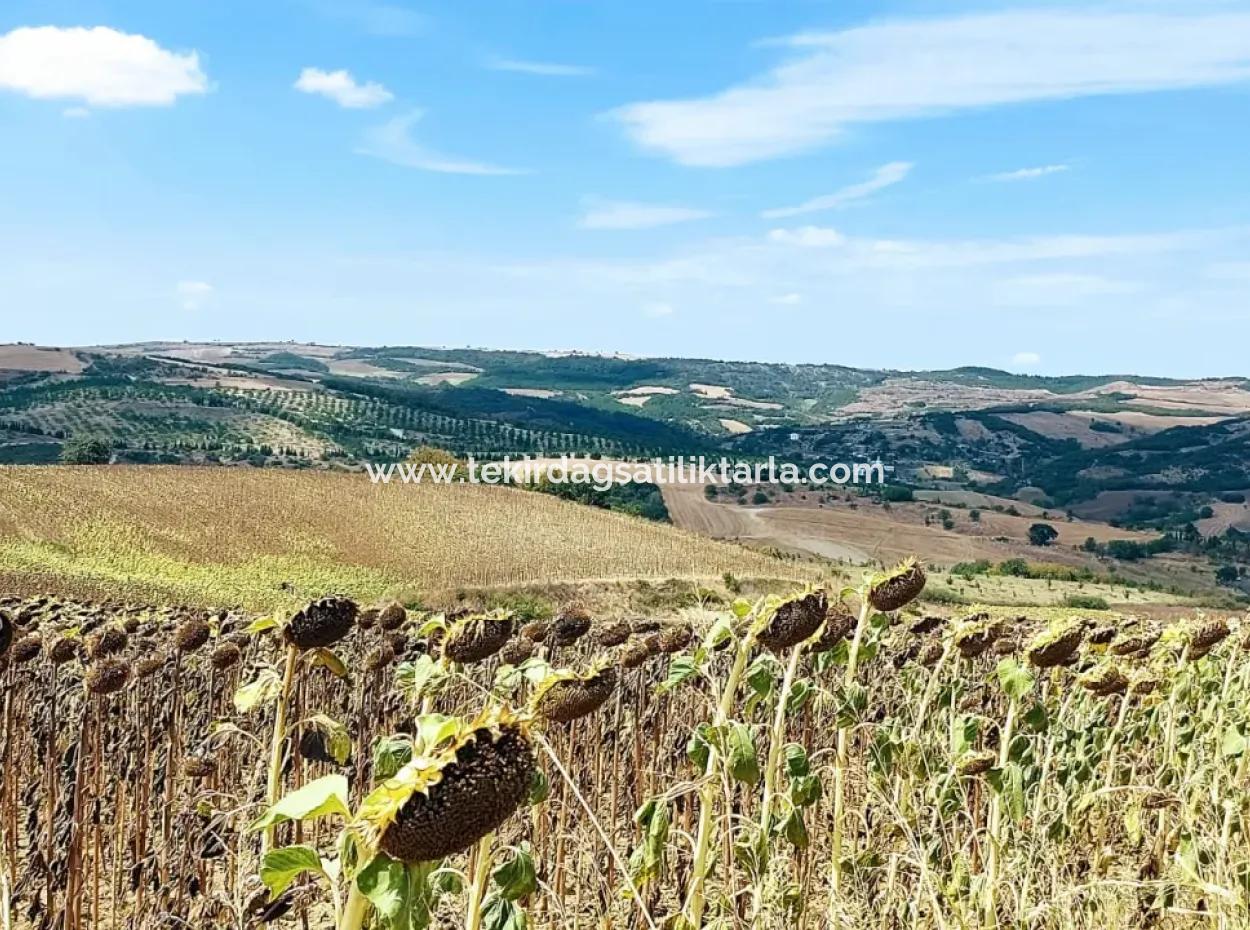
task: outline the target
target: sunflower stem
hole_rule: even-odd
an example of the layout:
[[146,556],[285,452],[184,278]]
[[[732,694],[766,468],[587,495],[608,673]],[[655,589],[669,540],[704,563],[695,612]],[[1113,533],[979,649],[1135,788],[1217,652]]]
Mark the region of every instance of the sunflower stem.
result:
[[480,930],[482,919],[482,907],[485,897],[490,874],[490,853],[495,835],[492,831],[481,839],[476,847],[472,886],[471,885],[465,922],[466,930]]
[[[830,918],[836,917],[841,887],[841,882],[845,788],[845,775],[849,762],[849,727],[839,724],[837,731],[834,783],[832,855],[830,881],[831,892],[829,904]],[[861,591],[861,605],[855,633],[850,647],[843,687],[847,689],[855,683],[861,646],[871,608],[867,588]]]
[[353,880],[346,905],[343,910],[343,914],[339,925],[338,930],[362,930],[370,905],[368,899]]
[[[699,819],[689,891],[684,909],[690,928],[700,930],[705,902],[704,889],[708,867],[707,859],[709,852],[713,827],[716,784],[713,775],[717,764],[715,747],[709,746],[708,759],[705,768],[703,782],[699,792]],[[738,688],[754,639],[753,633],[747,632],[739,642],[733,665],[725,684],[713,723],[714,728],[722,726],[728,720]]]
[[[287,706],[292,688],[299,654],[297,647],[289,644],[286,655],[283,678],[277,704],[271,744],[266,796],[267,807],[272,807],[280,800],[282,785],[282,767],[284,755],[286,732]],[[270,825],[263,831],[261,854],[262,858],[273,847],[276,825]]]

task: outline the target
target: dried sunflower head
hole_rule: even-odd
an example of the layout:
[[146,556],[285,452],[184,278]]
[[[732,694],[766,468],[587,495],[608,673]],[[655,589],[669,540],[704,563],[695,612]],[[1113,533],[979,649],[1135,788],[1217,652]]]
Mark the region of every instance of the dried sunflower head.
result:
[[1188,629],[1189,639],[1189,657],[1195,659],[1203,657],[1217,645],[1230,635],[1230,627],[1223,618],[1216,618],[1193,623]]
[[621,646],[617,654],[619,665],[625,669],[634,669],[640,667],[652,656],[652,652],[644,641],[636,639],[628,642]]
[[756,636],[757,641],[767,648],[777,651],[792,647],[812,637],[825,621],[828,606],[825,592],[818,590],[805,593],[782,602],[759,630]]
[[585,673],[563,672],[553,674],[536,689],[532,702],[532,706],[537,717],[558,723],[565,723],[589,715],[605,703],[615,688],[617,681],[616,667],[601,659]]
[[210,628],[205,620],[199,617],[192,617],[179,625],[174,634],[174,642],[178,652],[189,653],[197,651],[209,641],[211,634]]
[[616,619],[602,622],[596,625],[593,630],[594,639],[598,645],[606,647],[613,647],[625,642],[631,634],[631,625],[623,619]]
[[817,637],[810,647],[811,651],[817,653],[829,651],[852,635],[858,623],[857,617],[843,603],[839,602],[829,605],[823,625]]
[[130,681],[130,667],[127,663],[112,657],[107,657],[89,664],[84,679],[84,684],[88,692],[97,695],[111,694],[121,690]]
[[997,753],[988,750],[966,752],[958,761],[956,765],[956,772],[962,776],[978,776],[986,773],[996,765],[998,760]]
[[35,660],[41,653],[43,646],[42,640],[37,633],[30,633],[17,640],[12,647],[11,659],[15,665],[25,664]]
[[526,800],[535,768],[533,749],[525,723],[505,709],[481,717],[449,746],[432,755],[417,756],[365,798],[356,821],[357,830],[390,857],[406,863],[434,861],[468,848],[506,821]]
[[1082,640],[1085,625],[1078,618],[1059,623],[1035,637],[1027,646],[1027,655],[1030,662],[1040,668],[1050,668],[1066,664],[1074,658]]
[[985,653],[1003,634],[1005,627],[1001,620],[992,618],[989,614],[981,613],[970,616],[962,621],[953,633],[953,642],[962,657],[966,659],[973,659]]
[[311,603],[294,615],[282,629],[287,642],[303,650],[329,647],[346,637],[354,624],[359,609],[355,602],[343,597],[325,597]]
[[692,627],[689,623],[672,623],[664,626],[658,633],[660,651],[666,654],[671,654],[679,652],[687,647],[693,639],[694,635]]
[[379,609],[376,613],[376,623],[382,630],[395,630],[403,626],[407,618],[407,613],[403,605],[397,602],[392,602]]
[[1078,680],[1079,684],[1094,695],[1104,697],[1122,693],[1129,687],[1129,678],[1113,663],[1108,662],[1098,666],[1080,676]]
[[97,659],[119,654],[125,651],[129,643],[129,636],[121,627],[109,625],[88,638],[88,653],[90,658]]
[[891,570],[874,575],[869,581],[868,599],[873,608],[882,612],[889,612],[897,610],[914,600],[921,592],[925,586],[926,578],[923,568],[915,559],[908,559]]
[[510,640],[504,645],[499,654],[502,662],[514,666],[519,665],[533,656],[535,649],[535,644],[526,637],[521,636]]
[[65,664],[79,657],[82,647],[82,640],[76,636],[66,635],[59,638],[54,642],[49,651],[49,657],[54,664],[59,665]]
[[468,664],[482,661],[496,654],[513,635],[515,625],[513,616],[504,610],[486,614],[470,615],[455,621],[448,632],[444,644],[444,655],[453,661]]
[[585,608],[579,605],[571,605],[560,612],[553,620],[551,634],[553,645],[564,647],[572,645],[588,632],[591,626],[591,616]]
[[522,626],[520,632],[522,636],[534,643],[540,643],[547,639],[550,632],[551,626],[549,622],[540,620],[528,622]]
[[219,671],[225,671],[239,664],[242,657],[241,649],[232,642],[222,642],[210,653],[210,662],[213,668]]

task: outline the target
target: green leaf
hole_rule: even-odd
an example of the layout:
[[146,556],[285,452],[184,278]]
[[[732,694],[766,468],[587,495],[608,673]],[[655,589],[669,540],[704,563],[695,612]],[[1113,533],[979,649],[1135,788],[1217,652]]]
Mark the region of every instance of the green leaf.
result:
[[281,693],[281,679],[273,669],[263,669],[253,681],[240,687],[235,693],[233,699],[234,706],[239,713],[248,713],[264,703],[268,703],[277,699]]
[[513,902],[499,896],[492,895],[486,901],[482,912],[483,930],[526,930],[527,926],[526,918],[523,910]]
[[811,684],[806,681],[800,680],[793,683],[791,690],[786,702],[786,714],[793,717],[805,706],[815,693]]
[[1239,757],[1246,751],[1247,741],[1237,727],[1230,725],[1225,731],[1222,742],[1221,752],[1224,757]]
[[657,693],[663,694],[673,690],[697,674],[699,670],[692,656],[683,654],[672,657],[670,662],[667,677],[657,688]]
[[375,779],[381,781],[391,778],[413,758],[413,747],[411,741],[405,736],[380,737],[375,744],[373,759],[373,773]]
[[396,685],[413,705],[419,705],[424,697],[435,695],[448,678],[448,672],[428,655],[422,655],[414,662],[404,662],[397,667],[395,675]]
[[250,829],[256,831],[290,821],[305,821],[324,816],[339,815],[350,817],[348,805],[348,785],[346,777],[341,774],[331,774],[318,779],[287,795],[271,807]]
[[708,652],[712,651],[733,637],[733,625],[731,620],[724,616],[718,616],[703,639],[703,649]]
[[356,879],[357,886],[379,913],[387,920],[393,922],[410,910],[411,892],[407,869],[404,864],[380,853],[361,868]]
[[789,813],[784,822],[782,831],[787,840],[798,849],[806,849],[810,842],[802,811],[795,809]]
[[961,715],[954,721],[950,735],[950,755],[956,759],[964,755],[976,744],[980,729],[980,721],[977,717],[969,715]]
[[709,741],[711,729],[707,723],[700,723],[686,744],[686,756],[699,771],[706,771],[711,750],[711,746]]
[[730,609],[736,618],[743,619],[751,614],[753,608],[752,604],[744,599],[740,598],[734,601]]
[[335,762],[340,765],[345,765],[351,755],[352,749],[352,741],[349,733],[344,725],[324,714],[316,714],[305,722],[323,733],[326,739],[326,746]]
[[671,824],[671,819],[668,807],[661,799],[651,798],[635,814],[634,819],[643,832],[641,844],[630,854],[630,872],[635,882],[641,884],[655,881],[663,877],[666,847]]
[[728,758],[730,775],[736,780],[754,786],[759,782],[760,776],[758,756],[751,728],[741,723],[732,723],[728,731]]
[[797,808],[807,807],[817,802],[823,793],[823,785],[818,775],[795,776],[790,785],[790,795],[791,803]]
[[523,844],[510,860],[498,866],[491,875],[495,883],[499,887],[501,896],[508,901],[515,901],[533,893],[537,887],[536,872],[528,844]]
[[531,806],[543,803],[550,795],[550,783],[546,774],[539,768],[535,768],[531,774],[527,802]]
[[277,628],[281,625],[278,619],[273,616],[267,616],[258,618],[250,623],[245,632],[252,635],[268,630]]
[[436,713],[432,713],[419,716],[416,721],[417,738],[423,754],[430,754],[443,743],[453,740],[461,734],[465,727],[464,721],[460,718]]
[[1022,768],[1014,763],[1009,763],[1001,769],[996,768],[987,773],[986,778],[993,789],[1000,795],[1001,803],[1013,821],[1019,822],[1023,819],[1026,809],[1024,787],[1024,777]]
[[807,754],[803,746],[795,743],[789,743],[783,749],[783,753],[787,774],[791,777],[807,776],[810,772],[810,765]]
[[781,670],[780,664],[771,653],[761,653],[751,664],[746,671],[744,677],[747,684],[758,698],[767,698],[773,690],[775,679]]
[[1012,699],[1018,701],[1030,692],[1034,683],[1033,675],[1027,669],[1011,658],[1003,658],[997,666],[997,674],[1000,686],[1004,692]]
[[311,652],[311,661],[314,666],[323,666],[339,679],[345,679],[349,677],[346,665],[333,651],[327,648],[317,648]]
[[270,901],[274,900],[286,890],[301,873],[311,871],[326,876],[320,856],[314,848],[306,845],[295,845],[273,849],[266,853],[262,861],[259,874],[262,881],[270,891]]
[[1045,732],[1049,726],[1049,718],[1046,709],[1042,703],[1038,702],[1031,707],[1028,712],[1024,714],[1022,719],[1026,728],[1035,733]]

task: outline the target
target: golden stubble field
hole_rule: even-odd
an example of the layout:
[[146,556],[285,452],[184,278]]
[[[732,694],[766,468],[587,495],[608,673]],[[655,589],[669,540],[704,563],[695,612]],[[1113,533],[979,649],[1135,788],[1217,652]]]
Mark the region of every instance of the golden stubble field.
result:
[[13,590],[61,590],[86,596],[146,598],[212,605],[237,604],[258,610],[334,590],[369,599],[405,591],[425,593],[468,586],[503,586],[553,582],[717,578],[729,571],[740,577],[801,578],[811,573],[804,567],[656,523],[572,504],[534,492],[476,485],[373,485],[363,474],[212,468],[116,466],[112,467],[20,467],[0,469],[0,586]]

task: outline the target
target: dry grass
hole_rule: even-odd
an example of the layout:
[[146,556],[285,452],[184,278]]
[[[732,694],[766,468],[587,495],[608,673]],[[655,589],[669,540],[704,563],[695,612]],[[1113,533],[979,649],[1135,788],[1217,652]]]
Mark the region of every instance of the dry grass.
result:
[[739,576],[797,577],[805,571],[799,566],[649,522],[514,489],[467,485],[376,486],[359,474],[209,468],[107,467],[0,468],[0,578],[23,590],[39,587],[101,596],[167,598],[212,605],[235,604],[262,609],[334,589],[368,599],[401,590],[428,592],[470,586],[522,585],[535,582],[716,577],[727,571]]

